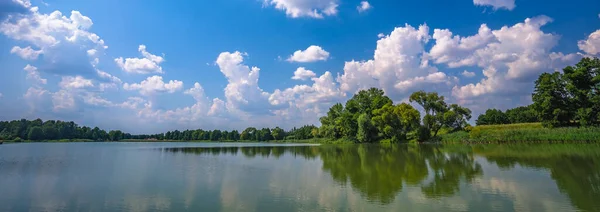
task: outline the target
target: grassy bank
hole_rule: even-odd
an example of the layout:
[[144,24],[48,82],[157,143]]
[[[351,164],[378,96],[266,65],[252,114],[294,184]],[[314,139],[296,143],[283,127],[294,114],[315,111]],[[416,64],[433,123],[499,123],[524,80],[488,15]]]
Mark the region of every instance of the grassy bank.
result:
[[541,142],[600,142],[600,128],[576,128],[572,127],[564,128],[543,128],[540,123],[528,123],[524,124],[489,125],[487,125],[474,127],[469,133],[464,131],[446,134],[440,136],[442,142],[447,143],[462,143],[466,142],[471,143],[499,143],[522,142],[532,143]]

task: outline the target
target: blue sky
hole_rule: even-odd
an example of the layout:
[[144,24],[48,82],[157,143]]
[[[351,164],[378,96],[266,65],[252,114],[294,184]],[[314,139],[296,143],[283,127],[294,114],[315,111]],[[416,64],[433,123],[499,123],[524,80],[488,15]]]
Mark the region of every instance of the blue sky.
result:
[[403,102],[412,91],[420,90],[440,92],[451,102],[462,104],[472,109],[476,115],[491,107],[502,109],[529,104],[534,79],[541,73],[554,71],[577,62],[580,58],[598,56],[600,49],[600,2],[593,0],[556,1],[484,0],[436,1],[263,0],[183,1],[138,1],[0,0],[0,120],[31,118],[72,120],[84,125],[123,130],[134,133],[152,133],[176,129],[199,128],[242,129],[250,125],[260,127],[282,126],[286,128],[308,124],[318,124],[318,120],[335,102],[343,102],[360,89],[379,86],[396,102]]

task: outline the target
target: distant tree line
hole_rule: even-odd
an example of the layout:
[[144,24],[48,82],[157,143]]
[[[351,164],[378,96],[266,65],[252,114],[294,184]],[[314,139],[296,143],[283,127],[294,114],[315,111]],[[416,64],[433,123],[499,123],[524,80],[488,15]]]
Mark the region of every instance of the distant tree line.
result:
[[73,122],[58,121],[52,120],[43,121],[40,119],[31,120],[21,119],[22,120],[4,121],[0,121],[0,140],[26,140],[39,141],[46,140],[81,139],[97,141],[117,141],[127,139],[177,140],[186,141],[194,140],[227,141],[236,141],[240,140],[253,141],[275,141],[288,139],[310,139],[315,137],[317,128],[313,125],[308,125],[286,131],[279,127],[258,129],[253,127],[249,127],[240,133],[236,130],[229,131],[213,130],[201,130],[203,129],[181,131],[177,130],[158,134],[149,134],[133,135],[129,133],[125,133],[119,130],[112,130],[108,132],[97,127],[92,128],[84,126],[80,126]]
[[18,140],[25,139],[38,141],[39,140],[49,140],[72,139],[85,139],[103,141],[115,141],[120,140],[126,137],[131,137],[131,134],[125,134],[119,130],[114,130],[107,132],[97,127],[92,128],[84,126],[82,127],[73,122],[69,122],[52,120],[43,121],[40,119],[31,120],[21,119],[22,120],[4,121],[0,121],[0,140]]
[[476,121],[476,125],[488,125],[505,124],[528,123],[540,122],[541,121],[532,105],[527,106],[523,106],[509,109],[504,112],[502,110],[494,109],[489,109],[485,111],[485,113],[479,115]]
[[510,109],[505,112],[495,109],[488,109],[485,113],[480,115],[476,121],[477,125],[502,124],[536,122],[540,122],[546,127],[582,126],[580,127],[596,126],[600,125],[600,59],[596,58],[584,58],[574,66],[569,66],[563,69],[563,72],[545,73],[541,74],[535,82],[535,88],[532,96],[533,104],[525,107],[519,107]]

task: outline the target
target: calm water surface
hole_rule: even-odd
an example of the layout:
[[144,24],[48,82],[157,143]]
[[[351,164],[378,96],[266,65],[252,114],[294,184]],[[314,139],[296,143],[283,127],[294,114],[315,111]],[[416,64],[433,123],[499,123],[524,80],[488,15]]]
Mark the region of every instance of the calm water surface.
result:
[[0,145],[0,211],[258,211],[262,212],[275,211],[534,211],[600,211],[600,145],[591,144],[569,145],[562,144],[522,145],[443,146],[437,145],[347,145],[329,146],[216,143],[29,143]]

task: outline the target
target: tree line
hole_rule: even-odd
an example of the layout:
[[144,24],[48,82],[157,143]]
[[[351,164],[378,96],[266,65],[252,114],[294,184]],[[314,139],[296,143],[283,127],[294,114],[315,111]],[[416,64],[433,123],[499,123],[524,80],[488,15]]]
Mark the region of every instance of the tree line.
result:
[[600,125],[600,59],[596,58],[584,58],[574,66],[567,66],[562,72],[545,73],[541,74],[535,82],[535,87],[532,97],[533,104],[527,106],[510,109],[505,112],[495,109],[488,109],[485,113],[480,115],[476,121],[477,125],[541,122],[546,127],[554,127],[577,126],[583,127],[596,126]]
[[21,119],[22,120],[4,121],[0,121],[0,140],[13,140],[17,141],[26,140],[38,141],[47,140],[71,140],[76,139],[98,141],[118,141],[126,139],[161,140],[176,140],[187,141],[194,140],[227,141],[236,141],[240,140],[251,141],[269,141],[305,139],[310,139],[315,137],[317,127],[313,125],[308,125],[286,131],[279,127],[258,129],[250,126],[240,133],[236,130],[229,131],[196,129],[198,130],[170,131],[165,133],[153,134],[146,134],[134,135],[117,130],[106,131],[97,127],[92,128],[85,126],[81,126],[71,121],[70,122],[54,120],[50,120],[44,121],[40,119],[31,120]]

